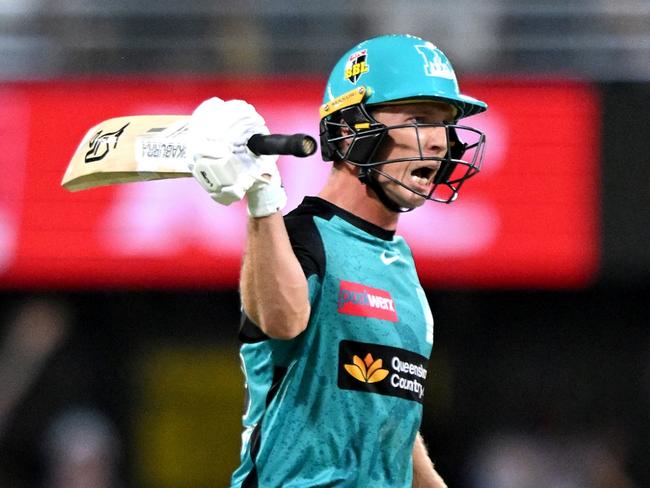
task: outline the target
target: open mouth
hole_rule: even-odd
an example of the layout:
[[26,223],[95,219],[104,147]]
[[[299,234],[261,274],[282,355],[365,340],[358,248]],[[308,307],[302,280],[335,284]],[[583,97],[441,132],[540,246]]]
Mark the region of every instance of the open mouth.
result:
[[425,186],[431,183],[435,174],[436,170],[431,167],[421,167],[413,170],[410,175],[413,182],[421,186]]

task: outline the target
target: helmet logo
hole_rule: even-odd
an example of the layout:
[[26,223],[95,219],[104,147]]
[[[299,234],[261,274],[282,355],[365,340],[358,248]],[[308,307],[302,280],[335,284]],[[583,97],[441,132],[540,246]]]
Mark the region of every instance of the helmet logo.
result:
[[364,49],[351,54],[348,59],[345,66],[345,79],[355,85],[361,76],[369,71],[369,66],[367,62],[367,49]]
[[426,76],[437,77],[454,80],[455,82],[456,78],[453,70],[446,59],[441,56],[440,53],[433,44],[428,43],[421,45],[416,45],[415,48],[424,60],[424,69]]

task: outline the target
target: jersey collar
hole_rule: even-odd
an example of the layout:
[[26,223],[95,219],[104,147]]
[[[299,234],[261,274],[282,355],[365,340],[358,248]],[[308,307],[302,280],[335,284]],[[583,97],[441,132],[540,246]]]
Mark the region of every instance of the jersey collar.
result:
[[309,196],[304,198],[303,205],[307,205],[315,209],[317,214],[330,217],[335,215],[367,233],[383,240],[392,241],[396,231],[388,230],[376,225],[357,216],[337,206],[330,202],[319,197]]

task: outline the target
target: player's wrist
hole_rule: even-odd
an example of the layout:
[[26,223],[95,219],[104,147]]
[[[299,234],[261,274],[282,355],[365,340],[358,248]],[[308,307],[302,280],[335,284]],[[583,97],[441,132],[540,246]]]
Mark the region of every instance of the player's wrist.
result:
[[257,218],[266,217],[280,211],[286,206],[287,200],[286,192],[279,182],[269,182],[271,183],[255,184],[247,193],[247,198],[248,214],[253,217]]

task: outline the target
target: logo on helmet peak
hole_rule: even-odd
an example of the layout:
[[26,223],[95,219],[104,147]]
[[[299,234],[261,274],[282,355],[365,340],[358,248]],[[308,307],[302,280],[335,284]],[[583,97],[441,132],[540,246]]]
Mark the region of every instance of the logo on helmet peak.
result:
[[344,75],[345,79],[355,85],[361,76],[369,71],[369,66],[367,62],[367,49],[362,49],[364,50],[357,51],[351,54],[346,62]]
[[424,69],[426,77],[427,76],[444,78],[456,81],[455,73],[447,61],[443,59],[438,50],[430,43],[426,43],[428,44],[416,45],[415,48],[422,57],[424,61]]

